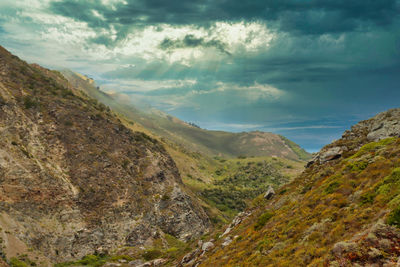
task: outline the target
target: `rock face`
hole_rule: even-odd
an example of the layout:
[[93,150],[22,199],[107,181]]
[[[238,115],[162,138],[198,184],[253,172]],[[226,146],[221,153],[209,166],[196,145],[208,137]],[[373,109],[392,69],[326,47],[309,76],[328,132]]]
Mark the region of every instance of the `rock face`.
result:
[[370,120],[368,124],[369,132],[366,138],[371,141],[378,141],[390,137],[400,137],[400,109],[393,109],[379,114],[371,120]]
[[343,153],[360,148],[363,145],[369,142],[376,141],[392,137],[400,137],[400,108],[396,109],[393,109],[383,112],[368,120],[362,121],[353,126],[350,130],[345,131],[341,139],[336,141],[329,145],[321,149],[321,151],[315,155],[311,161],[307,165],[308,167],[315,163],[321,164],[330,161],[338,159],[342,157]]
[[3,232],[3,243],[7,256],[12,256],[14,240],[44,254],[51,262],[76,259],[96,251],[106,251],[118,246],[150,245],[162,232],[170,234],[183,240],[201,235],[209,228],[209,221],[203,210],[185,191],[175,164],[160,143],[144,134],[130,131],[104,106],[78,92],[59,74],[23,62],[0,47],[0,226]]

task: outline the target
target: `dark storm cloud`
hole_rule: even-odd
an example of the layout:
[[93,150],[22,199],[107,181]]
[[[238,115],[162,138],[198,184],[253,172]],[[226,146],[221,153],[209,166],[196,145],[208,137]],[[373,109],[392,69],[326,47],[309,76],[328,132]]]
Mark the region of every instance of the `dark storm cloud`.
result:
[[184,38],[176,40],[174,40],[167,38],[165,39],[160,43],[159,47],[164,50],[172,50],[182,48],[193,48],[200,47],[209,48],[211,47],[216,49],[226,54],[230,55],[230,53],[226,48],[226,44],[220,41],[215,39],[211,40],[206,40],[203,38],[198,38],[191,34],[187,34]]
[[[167,1],[163,0],[127,0],[127,4],[119,3],[114,4],[115,10],[97,1],[64,0],[51,3],[49,8],[52,12],[86,22],[92,27],[100,27],[107,28],[113,25],[122,33],[129,27],[165,23],[175,25],[187,24],[204,26],[216,21],[237,21],[244,20],[269,22],[273,26],[280,30],[304,34],[314,34],[335,33],[366,30],[372,27],[383,27],[391,24],[395,18],[399,16],[400,6],[397,0],[355,0],[351,1],[345,0],[313,0],[309,1],[289,0],[256,0],[250,1],[236,0],[232,1],[222,0],[207,1],[197,0],[188,1],[174,0]],[[95,15],[93,10],[99,13],[104,19]]]
[[[36,8],[27,0],[25,6],[14,0],[1,0],[0,5],[0,37],[2,44],[23,57],[36,54],[29,59],[33,62],[52,64],[56,63],[102,79],[112,85],[114,89],[139,94],[143,100],[172,112],[176,116],[202,125],[212,119],[217,124],[265,125],[264,130],[280,129],[281,133],[310,148],[315,149],[339,136],[342,130],[360,119],[365,119],[379,111],[398,106],[400,95],[400,0],[217,0],[128,0],[124,1],[112,0],[60,0],[48,2],[36,1]],[[283,93],[280,97],[272,100],[267,97],[249,99],[249,87],[255,96],[270,85]],[[343,128],[322,127],[317,135],[312,125],[326,125],[332,117],[340,119],[332,126]],[[317,140],[321,134],[327,135],[324,140]],[[55,15],[61,15],[74,20],[62,19]]]

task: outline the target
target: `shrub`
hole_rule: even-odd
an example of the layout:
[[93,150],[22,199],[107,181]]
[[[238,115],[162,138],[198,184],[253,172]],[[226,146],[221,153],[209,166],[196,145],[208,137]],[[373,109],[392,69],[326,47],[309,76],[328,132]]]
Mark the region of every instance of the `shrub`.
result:
[[374,201],[376,194],[375,192],[366,192],[368,193],[364,193],[360,198],[361,202],[363,205],[368,204],[372,204]]
[[400,228],[400,207],[397,207],[389,213],[389,215],[387,219],[387,223],[390,225],[392,225]]
[[340,185],[339,183],[335,181],[335,182],[330,183],[325,189],[325,193],[330,194],[334,193],[339,186]]
[[222,171],[223,170],[219,169],[215,171],[215,174],[219,176],[222,174]]
[[101,260],[99,256],[93,255],[89,255],[85,256],[79,261],[78,262],[83,265],[94,265],[100,260]]
[[348,167],[351,171],[358,172],[362,171],[362,170],[366,169],[367,165],[368,167],[368,162],[362,161],[356,161],[358,162],[350,163],[348,166]]
[[24,103],[24,107],[27,109],[33,108],[38,106],[38,103],[30,97],[29,96],[25,96],[23,101]]
[[161,200],[166,201],[170,200],[170,196],[168,194],[164,194],[161,199]]
[[268,211],[264,213],[258,218],[258,219],[255,225],[254,224],[254,229],[257,230],[261,229],[269,220],[273,215],[274,214]]
[[10,259],[10,266],[13,267],[29,267],[27,266],[29,265],[24,262],[14,257]]
[[143,258],[148,261],[158,258],[162,256],[162,252],[160,250],[156,249],[148,249],[150,250],[146,250],[142,255]]

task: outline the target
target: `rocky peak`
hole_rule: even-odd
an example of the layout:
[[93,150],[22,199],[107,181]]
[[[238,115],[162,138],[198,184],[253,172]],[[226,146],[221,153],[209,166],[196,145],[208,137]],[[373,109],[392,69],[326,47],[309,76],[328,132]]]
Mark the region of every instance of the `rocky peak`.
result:
[[351,127],[351,129],[344,132],[341,139],[337,140],[321,149],[306,166],[310,166],[315,163],[323,163],[337,159],[342,157],[343,153],[352,153],[368,142],[373,142],[392,137],[400,137],[400,108],[392,109],[381,113],[370,119],[362,121]]

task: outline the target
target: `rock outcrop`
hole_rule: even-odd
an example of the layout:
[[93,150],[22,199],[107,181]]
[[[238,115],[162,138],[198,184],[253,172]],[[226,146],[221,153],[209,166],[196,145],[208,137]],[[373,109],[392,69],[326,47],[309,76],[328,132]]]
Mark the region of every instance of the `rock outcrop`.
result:
[[7,257],[12,256],[16,245],[21,244],[46,256],[49,262],[72,260],[97,251],[106,252],[118,246],[150,245],[165,232],[182,240],[187,240],[201,235],[209,228],[209,220],[201,207],[186,192],[174,162],[160,143],[144,134],[127,129],[107,108],[77,91],[59,74],[39,67],[26,64],[0,47],[0,231],[3,235],[3,245]]
[[396,109],[393,109],[383,112],[368,120],[362,121],[353,126],[350,130],[345,131],[340,140],[335,141],[331,144],[323,148],[314,156],[312,160],[308,162],[307,167],[308,167],[315,163],[321,164],[341,158],[343,154],[349,151],[356,150],[366,143],[374,141],[374,142],[391,137],[400,137],[400,108]]
[[267,190],[264,195],[264,198],[267,199],[271,199],[275,194],[275,192],[272,186],[270,184]]

